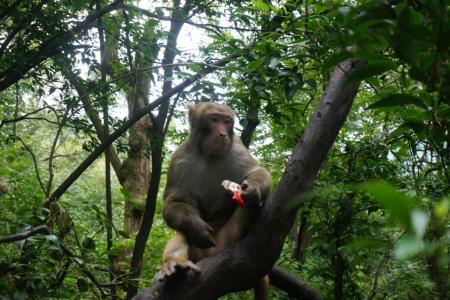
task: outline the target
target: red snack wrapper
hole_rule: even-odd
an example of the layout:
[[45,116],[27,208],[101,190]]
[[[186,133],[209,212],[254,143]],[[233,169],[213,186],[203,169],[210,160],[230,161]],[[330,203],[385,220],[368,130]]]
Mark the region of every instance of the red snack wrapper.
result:
[[240,206],[244,206],[245,204],[245,203],[240,193],[237,192],[233,194],[232,200],[237,204]]
[[245,203],[240,193],[241,191],[241,186],[238,184],[229,180],[224,180],[222,183],[225,189],[233,193],[232,200],[234,202],[238,205],[240,206],[244,206],[246,204]]

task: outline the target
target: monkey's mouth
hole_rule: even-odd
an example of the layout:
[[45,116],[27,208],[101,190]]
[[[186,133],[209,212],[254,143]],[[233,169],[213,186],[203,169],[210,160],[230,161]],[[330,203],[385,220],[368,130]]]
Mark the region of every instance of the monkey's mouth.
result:
[[211,142],[213,144],[222,145],[226,145],[230,143],[230,139],[226,138],[214,138],[216,139],[211,139],[210,143]]
[[216,141],[212,142],[212,144],[213,147],[222,148],[227,148],[230,144],[230,142],[228,141]]

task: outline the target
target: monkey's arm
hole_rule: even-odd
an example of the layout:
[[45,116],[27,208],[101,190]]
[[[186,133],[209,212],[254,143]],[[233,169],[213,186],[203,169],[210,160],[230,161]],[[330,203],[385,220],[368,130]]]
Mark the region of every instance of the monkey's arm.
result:
[[256,203],[261,203],[267,196],[271,188],[272,180],[270,173],[264,168],[259,166],[256,166],[247,173],[244,180],[241,185],[242,189],[241,195],[245,198],[244,199],[251,202],[256,201]]
[[214,246],[215,244],[214,240],[211,234],[213,232],[213,228],[206,223],[200,216],[198,209],[193,205],[178,201],[167,199],[163,207],[163,217],[170,227],[184,234],[189,242],[195,246],[201,248],[208,248]]

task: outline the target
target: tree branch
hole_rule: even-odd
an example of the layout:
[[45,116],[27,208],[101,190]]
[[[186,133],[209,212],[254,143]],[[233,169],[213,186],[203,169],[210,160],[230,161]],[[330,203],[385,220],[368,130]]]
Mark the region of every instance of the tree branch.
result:
[[298,299],[307,300],[322,300],[322,298],[317,291],[291,274],[281,268],[275,265],[269,273],[270,284],[283,290],[287,292],[290,297]]
[[[86,114],[89,118],[95,129],[98,139],[103,143],[107,136],[103,128],[102,122],[98,114],[95,110],[88,98],[89,93],[85,88],[80,77],[73,73],[68,67],[69,61],[66,59],[64,64],[60,64],[60,67],[63,74],[69,81],[71,85],[75,88],[80,99],[83,104]],[[123,182],[123,177],[121,174],[121,166],[122,164],[115,148],[111,144],[107,149],[109,156],[111,159],[111,163],[118,178],[121,183]]]
[[0,243],[4,243],[17,241],[26,239],[31,236],[35,235],[39,233],[45,233],[50,234],[49,228],[45,225],[41,225],[33,228],[29,230],[23,231],[23,232],[10,235],[2,237],[0,237]]
[[298,142],[294,151],[289,160],[282,179],[275,190],[268,198],[265,205],[250,232],[244,239],[213,256],[205,258],[197,263],[203,272],[199,275],[195,275],[191,270],[182,276],[161,282],[157,282],[137,295],[134,299],[213,299],[230,292],[244,290],[252,287],[255,281],[268,274],[281,252],[284,240],[291,227],[297,208],[300,204],[299,195],[312,188],[317,173],[346,118],[357,92],[359,84],[346,85],[345,81],[349,74],[353,73],[362,63],[357,60],[347,60],[336,68],[316,111],[310,120],[302,138]]
[[40,174],[38,166],[37,159],[34,153],[30,147],[26,144],[22,138],[16,135],[13,135],[14,138],[20,141],[27,151],[31,154],[35,170],[37,179],[41,188],[45,195],[46,191],[46,190],[40,176]]
[[[18,122],[25,119],[32,119],[32,118],[27,117],[33,114],[35,114],[47,108],[49,108],[49,106],[42,106],[44,107],[35,110],[22,116],[13,119],[9,119],[1,120],[0,123],[0,128],[5,125],[5,124]],[[48,121],[50,121],[44,118],[40,118],[38,118],[44,120]],[[58,123],[53,123],[56,124],[60,124]],[[39,119],[37,118],[35,118],[34,119]]]

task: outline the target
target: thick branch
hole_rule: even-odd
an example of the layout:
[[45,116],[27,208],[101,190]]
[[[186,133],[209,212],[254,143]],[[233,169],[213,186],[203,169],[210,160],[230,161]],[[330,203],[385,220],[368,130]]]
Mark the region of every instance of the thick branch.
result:
[[322,298],[317,291],[291,274],[285,271],[281,268],[277,266],[274,266],[269,274],[270,284],[281,289],[286,292],[287,292],[289,296],[296,299],[309,300],[322,300]]
[[145,115],[151,112],[155,108],[164,102],[169,100],[173,96],[201,78],[219,68],[225,65],[239,56],[238,54],[231,54],[215,63],[214,65],[203,68],[203,73],[199,73],[184,81],[180,84],[173,88],[167,93],[163,95],[135,114],[134,117],[128,120],[121,126],[108,136],[106,140],[91,153],[69,176],[53,193],[49,198],[45,205],[48,206],[50,202],[57,200],[78,178],[101,154],[104,150],[108,147],[137,121]]
[[284,174],[279,184],[273,193],[268,197],[260,215],[252,228],[251,232],[241,241],[229,247],[216,255],[201,260],[198,265],[202,270],[201,274],[197,276],[191,271],[182,276],[161,283],[157,282],[137,295],[134,299],[213,299],[230,292],[251,288],[254,282],[268,273],[279,256],[281,252],[284,240],[290,229],[296,212],[296,206],[292,205],[292,200],[298,198],[299,194],[312,188],[317,173],[346,118],[357,92],[359,84],[345,85],[345,79],[360,66],[361,61],[348,60],[336,68],[317,109],[310,121],[303,136],[299,141],[289,161]]
[[26,239],[31,236],[35,235],[39,233],[45,233],[50,234],[50,232],[47,226],[46,225],[42,225],[33,228],[29,230],[24,231],[20,233],[9,235],[8,236],[0,237],[0,243],[4,243],[17,241]]

